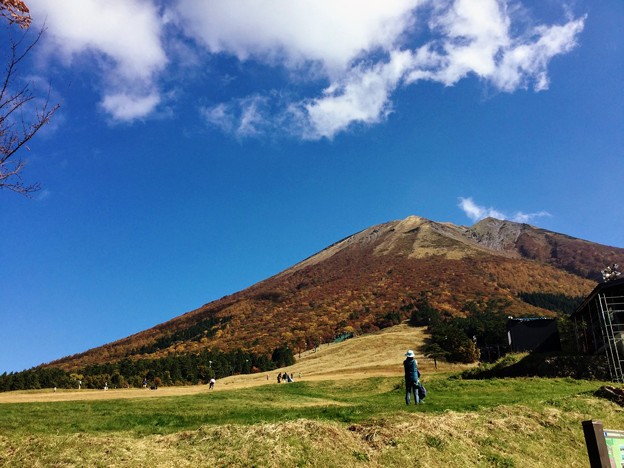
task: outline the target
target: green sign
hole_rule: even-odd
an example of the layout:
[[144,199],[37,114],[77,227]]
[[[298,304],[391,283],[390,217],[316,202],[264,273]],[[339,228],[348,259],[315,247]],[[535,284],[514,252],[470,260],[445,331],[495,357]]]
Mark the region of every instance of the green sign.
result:
[[604,434],[605,441],[607,448],[611,468],[624,468],[624,431],[611,430],[605,429]]

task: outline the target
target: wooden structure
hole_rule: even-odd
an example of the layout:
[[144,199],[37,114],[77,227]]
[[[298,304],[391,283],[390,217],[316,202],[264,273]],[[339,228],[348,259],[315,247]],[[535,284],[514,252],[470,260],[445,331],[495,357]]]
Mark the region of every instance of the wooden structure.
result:
[[577,349],[581,354],[602,354],[606,356],[608,361],[611,380],[624,383],[624,278],[601,283],[591,292],[583,302],[571,315],[576,337]]
[[512,352],[534,352],[543,353],[561,351],[560,337],[557,326],[556,320],[552,318],[514,318],[510,317],[507,323],[508,341]]

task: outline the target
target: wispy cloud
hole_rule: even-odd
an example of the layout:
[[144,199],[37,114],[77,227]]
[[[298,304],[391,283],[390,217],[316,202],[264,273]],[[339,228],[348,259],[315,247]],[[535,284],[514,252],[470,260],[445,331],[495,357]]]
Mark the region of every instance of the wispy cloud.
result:
[[[166,8],[159,8],[156,0],[67,0],[61,9],[54,0],[30,0],[35,17],[46,17],[55,52],[69,65],[77,58],[96,57],[101,78],[102,107],[116,120],[129,121],[151,115],[165,99],[161,89],[167,70],[190,65],[179,56],[180,42],[185,39],[185,50],[194,50],[192,66],[203,67],[200,57],[210,58],[219,54],[237,58],[244,73],[246,64],[261,64],[290,72],[291,86],[302,85],[291,102],[281,99],[281,89],[256,90],[204,108],[202,112],[208,122],[239,137],[262,135],[289,122],[287,133],[306,139],[330,138],[357,125],[373,125],[384,121],[392,113],[394,92],[401,87],[416,86],[422,79],[450,86],[473,74],[494,88],[507,93],[522,89],[545,90],[549,84],[547,69],[550,59],[574,49],[586,17],[566,18],[556,25],[529,21],[526,11],[511,6],[508,0],[388,0],[383,2],[354,0],[302,2],[283,0],[260,2],[253,0],[206,1],[178,0]],[[225,120],[217,121],[219,111]]]
[[51,197],[52,193],[49,189],[43,189],[35,193],[35,200],[39,201],[43,201],[48,199]]
[[222,103],[212,106],[207,106],[200,108],[200,112],[207,124],[218,128],[227,133],[231,133],[240,138],[246,137],[263,135],[271,128],[273,123],[267,105],[269,100],[266,96],[256,95],[234,100],[227,103]]
[[485,218],[490,217],[502,220],[508,220],[521,223],[528,223],[533,222],[536,218],[552,216],[547,212],[541,211],[533,213],[524,213],[519,211],[511,215],[507,215],[500,211],[492,207],[486,207],[479,205],[470,197],[466,198],[460,197],[458,206],[462,209],[468,218],[475,222],[477,222]]

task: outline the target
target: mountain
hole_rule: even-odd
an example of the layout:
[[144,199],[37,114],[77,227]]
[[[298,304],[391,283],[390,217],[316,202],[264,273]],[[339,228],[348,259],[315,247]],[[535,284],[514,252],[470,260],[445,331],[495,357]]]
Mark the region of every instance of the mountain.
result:
[[121,340],[48,364],[68,370],[92,364],[114,361],[129,357],[161,357],[171,353],[196,352],[206,348],[227,351],[237,349],[268,354],[277,347],[286,344],[296,351],[312,348],[315,343],[328,341],[342,331],[364,333],[394,324],[408,317],[416,302],[424,294],[433,306],[451,315],[461,315],[463,306],[471,301],[506,300],[510,315],[545,316],[553,313],[524,302],[520,294],[543,293],[579,297],[588,294],[600,278],[600,269],[624,259],[624,249],[605,246],[528,225],[488,218],[468,227],[436,222],[415,216],[404,219],[374,226],[341,240],[290,268],[247,289],[220,299],[154,327]]

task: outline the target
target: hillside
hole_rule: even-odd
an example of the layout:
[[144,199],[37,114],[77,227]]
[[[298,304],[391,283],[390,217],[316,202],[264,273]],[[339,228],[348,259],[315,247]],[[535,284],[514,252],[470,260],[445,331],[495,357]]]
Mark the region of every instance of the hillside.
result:
[[210,303],[148,330],[110,344],[49,364],[68,370],[95,363],[109,362],[127,357],[159,357],[172,353],[196,352],[204,348],[227,350],[240,348],[257,353],[268,353],[286,343],[296,352],[312,348],[315,344],[331,341],[336,334],[345,331],[368,333],[395,324],[408,317],[419,297],[424,293],[432,305],[452,315],[461,315],[463,306],[470,301],[484,302],[493,299],[508,300],[510,315],[548,315],[552,313],[523,302],[518,295],[522,293],[542,293],[563,294],[569,297],[585,296],[594,286],[602,267],[624,259],[624,249],[604,246],[526,225],[488,218],[470,227],[434,222],[415,216],[371,227],[338,242],[292,267],[247,289]]
[[[402,360],[407,349],[414,349],[425,380],[430,380],[436,374],[465,370],[469,366],[438,361],[436,369],[432,359],[424,357],[423,349],[427,335],[426,327],[411,327],[403,324],[385,329],[378,332],[352,338],[339,343],[321,345],[320,349],[303,352],[296,360],[295,364],[272,371],[253,374],[239,374],[218,379],[217,391],[246,388],[275,383],[277,374],[285,372],[294,374],[295,380],[303,382],[397,376],[403,376]],[[158,392],[147,392],[142,389],[131,388],[105,392],[98,390],[71,390],[55,393],[48,389],[41,391],[26,391],[0,392],[0,403],[20,403],[42,401],[102,400],[109,399],[148,398],[188,395],[206,392],[206,385],[179,386],[161,387]]]

